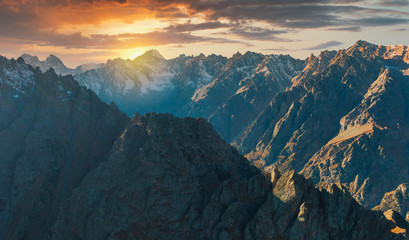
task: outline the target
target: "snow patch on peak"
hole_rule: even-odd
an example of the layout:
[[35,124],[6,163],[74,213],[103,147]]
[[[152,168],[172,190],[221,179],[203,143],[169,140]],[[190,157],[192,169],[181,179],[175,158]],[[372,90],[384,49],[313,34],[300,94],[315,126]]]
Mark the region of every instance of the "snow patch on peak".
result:
[[0,79],[1,79],[0,83],[4,83],[10,86],[20,93],[24,93],[23,88],[22,90],[23,87],[33,85],[35,80],[34,79],[34,74],[31,70],[27,65],[19,64],[12,64],[9,62],[7,63],[10,63],[5,66],[0,67]]
[[209,74],[206,69],[205,65],[204,65],[202,60],[199,60],[199,71],[200,71],[199,75],[202,77],[203,83],[210,83],[213,78],[214,77]]
[[46,58],[45,62],[47,62],[51,64],[65,65],[63,63],[59,58],[54,55],[50,55]]

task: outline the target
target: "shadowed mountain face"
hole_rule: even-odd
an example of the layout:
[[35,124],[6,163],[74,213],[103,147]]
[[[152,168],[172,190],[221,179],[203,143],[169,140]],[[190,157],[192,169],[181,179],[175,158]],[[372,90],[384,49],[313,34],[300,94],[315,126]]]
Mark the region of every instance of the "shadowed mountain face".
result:
[[59,77],[52,71],[42,73],[25,64],[21,59],[17,61],[0,58],[0,96],[2,104],[0,119],[0,164],[2,173],[0,177],[1,224],[0,239],[230,239],[403,239],[402,235],[391,233],[396,224],[385,219],[381,213],[363,209],[349,194],[345,188],[339,188],[334,185],[326,190],[317,190],[311,182],[292,171],[281,174],[276,170],[266,174],[254,167],[232,147],[220,138],[211,125],[203,119],[181,118],[160,114],[135,115],[131,121],[113,105],[105,105],[91,92],[81,87],[70,77]]
[[23,56],[27,63],[39,67],[43,70],[53,67],[57,73],[66,74],[71,73],[80,84],[92,90],[105,102],[115,102],[121,110],[131,116],[136,112],[142,114],[148,112],[156,112],[171,113],[181,117],[186,116],[202,117],[208,119],[223,138],[230,142],[253,121],[277,93],[282,92],[291,85],[291,78],[298,74],[303,68],[304,61],[294,59],[289,56],[277,55],[265,55],[249,52],[243,55],[239,53],[230,58],[215,55],[183,56],[169,60],[164,59],[156,50],[151,50],[133,60],[115,59],[88,71],[69,71],[57,64],[49,64],[50,61],[41,62],[35,57]]
[[92,92],[80,86],[70,77],[59,77],[52,71],[42,73],[25,64],[20,58],[17,62],[0,57],[0,100],[1,104],[0,113],[0,180],[0,239],[41,239],[54,222],[61,204],[71,193],[72,189],[78,185],[89,171],[101,162],[109,151],[113,143],[123,130],[129,119],[113,105],[108,106],[104,103]]
[[233,144],[256,165],[263,168],[273,164],[282,169],[294,169],[324,188],[336,182],[345,185],[357,200],[366,206],[373,207],[379,203],[385,193],[394,190],[400,183],[409,181],[408,151],[409,147],[409,80],[408,76],[409,60],[408,46],[378,46],[360,41],[348,49],[334,52],[323,51],[318,57],[310,56],[303,72],[293,79],[293,85],[290,91],[278,94],[248,129]]

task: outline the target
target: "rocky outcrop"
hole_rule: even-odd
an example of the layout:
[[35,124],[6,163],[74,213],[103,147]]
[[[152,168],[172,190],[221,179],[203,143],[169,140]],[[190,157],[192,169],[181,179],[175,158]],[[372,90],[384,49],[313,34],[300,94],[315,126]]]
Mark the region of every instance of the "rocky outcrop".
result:
[[384,213],[385,217],[389,220],[393,222],[396,226],[395,228],[391,230],[393,233],[402,234],[406,236],[406,240],[407,238],[407,232],[409,228],[409,223],[397,212],[391,209],[390,209],[385,212]]
[[385,212],[389,210],[392,210],[398,212],[401,216],[406,217],[406,221],[409,221],[409,193],[408,189],[409,185],[408,183],[404,183],[400,185],[396,188],[396,189],[390,192],[386,193],[382,199],[381,203],[374,208],[374,210],[384,211]]
[[308,60],[305,70],[293,79],[293,86],[290,91],[277,95],[270,104],[240,137],[233,144],[256,165],[263,168],[275,165],[282,169],[294,169],[324,188],[336,183],[345,185],[359,202],[371,208],[379,204],[384,194],[394,189],[403,182],[409,182],[407,159],[409,146],[408,118],[409,112],[408,78],[404,72],[409,66],[406,62],[406,50],[394,51],[390,49],[407,49],[406,47],[378,46],[362,41],[347,49],[336,52],[323,51],[318,57],[311,56]]

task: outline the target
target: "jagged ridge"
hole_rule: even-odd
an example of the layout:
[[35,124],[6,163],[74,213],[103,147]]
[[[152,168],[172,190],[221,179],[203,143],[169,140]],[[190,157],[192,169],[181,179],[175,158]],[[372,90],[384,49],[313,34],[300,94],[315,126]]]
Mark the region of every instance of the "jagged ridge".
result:
[[0,236],[4,239],[172,239],[258,239],[262,238],[315,239],[375,239],[401,239],[403,235],[396,235],[390,232],[396,226],[380,214],[361,208],[345,190],[333,186],[328,192],[315,189],[313,184],[294,172],[280,173],[276,171],[266,175],[256,168],[249,165],[247,160],[220,138],[209,123],[202,119],[187,118],[183,119],[161,114],[135,115],[131,122],[113,105],[109,106],[99,101],[95,94],[82,88],[70,77],[59,77],[52,71],[42,73],[24,64],[22,60],[14,61],[0,58],[0,96],[6,107],[0,118],[3,124],[0,133],[5,141],[0,142],[0,163],[5,174],[1,176],[1,200],[4,207],[0,209],[0,214],[6,225],[0,229]]
[[359,202],[366,206],[373,207],[379,204],[384,193],[391,191],[403,182],[408,182],[407,148],[409,148],[408,127],[409,102],[408,95],[409,87],[405,71],[409,68],[407,60],[408,52],[406,46],[378,46],[360,40],[353,47],[335,52],[324,51],[318,57],[310,56],[303,72],[293,79],[293,85],[290,91],[277,95],[264,111],[234,144],[255,164],[260,167],[267,167],[273,163],[281,169],[294,169],[312,180],[320,186],[325,187],[334,183],[344,184]]

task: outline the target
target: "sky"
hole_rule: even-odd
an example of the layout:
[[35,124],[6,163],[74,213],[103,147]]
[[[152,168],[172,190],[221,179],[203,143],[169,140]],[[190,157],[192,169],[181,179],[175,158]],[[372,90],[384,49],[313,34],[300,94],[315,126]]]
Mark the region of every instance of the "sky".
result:
[[207,54],[218,54],[230,57],[237,52],[253,51],[265,54],[288,54],[297,58],[305,58],[312,53],[317,54],[324,49],[335,50],[349,47],[359,40],[365,40],[375,44],[396,45],[409,45],[409,0],[197,0],[31,0],[0,0],[0,54],[9,58],[15,58],[24,53],[36,55],[43,60],[52,53],[62,59],[65,64],[71,67],[93,62],[97,63],[118,57],[133,59],[150,49],[156,49],[167,59],[183,54],[190,55]]

